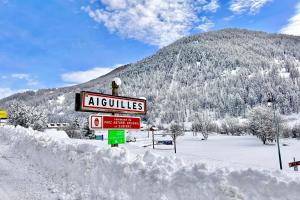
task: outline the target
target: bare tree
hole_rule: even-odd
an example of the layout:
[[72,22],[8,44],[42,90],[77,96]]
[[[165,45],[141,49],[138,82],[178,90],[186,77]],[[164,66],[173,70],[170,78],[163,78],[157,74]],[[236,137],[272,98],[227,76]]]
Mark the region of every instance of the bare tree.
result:
[[176,123],[173,123],[172,125],[171,123],[170,130],[173,135],[172,136],[173,141],[174,139],[175,141],[178,136],[183,136],[184,134],[183,127]]
[[[270,108],[260,106],[255,108],[254,108],[250,115],[249,124],[249,128],[252,134],[257,136],[263,143],[264,144],[275,141],[276,135],[276,127],[280,125],[280,120],[278,116],[279,114],[277,115],[276,119],[274,119],[273,112]],[[274,124],[277,123],[279,124]]]

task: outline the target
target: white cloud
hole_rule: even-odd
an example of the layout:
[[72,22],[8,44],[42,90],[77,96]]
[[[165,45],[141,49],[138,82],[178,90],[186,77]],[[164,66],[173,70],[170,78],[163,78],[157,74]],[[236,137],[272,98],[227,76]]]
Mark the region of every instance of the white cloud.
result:
[[214,25],[214,23],[206,17],[202,17],[201,22],[202,20],[202,24],[198,25],[197,28],[198,29],[205,32],[211,29]]
[[36,86],[38,84],[38,80],[37,82],[36,80],[32,78],[30,74],[25,74],[19,73],[21,74],[12,74],[11,77],[17,79],[24,80],[26,81],[28,86]]
[[203,7],[204,12],[205,11],[216,12],[219,7],[220,7],[218,1],[219,0],[210,0],[212,1],[208,4],[204,6]]
[[281,29],[280,31],[281,33],[293,35],[300,36],[300,2],[299,2],[296,7],[296,12],[294,16],[290,18],[288,24]]
[[222,18],[223,21],[231,21],[234,17],[234,15],[233,15],[226,17]]
[[108,73],[114,69],[115,68],[101,68],[97,67],[86,71],[76,71],[65,73],[61,75],[62,80],[67,83],[77,84],[86,82],[99,77]]
[[[110,32],[119,34],[124,37],[138,40],[150,44],[160,46],[160,47],[165,46],[178,39],[191,33],[193,29],[202,23],[198,13],[206,11],[215,12],[219,6],[218,1],[216,0],[148,0],[144,1],[140,0],[95,0],[92,4],[83,8],[88,13],[91,18],[107,27]],[[97,8],[97,3],[101,3],[103,5]]]
[[14,94],[16,93],[23,92],[27,91],[27,89],[19,90],[14,90],[10,88],[0,88],[0,99],[2,99],[9,96]]
[[262,7],[267,3],[273,1],[271,0],[231,0],[230,4],[230,8],[229,9],[233,12],[237,14],[247,13],[251,14],[255,14],[259,12]]
[[28,79],[29,78],[29,74],[12,74],[12,76],[11,74],[12,78],[23,79]]

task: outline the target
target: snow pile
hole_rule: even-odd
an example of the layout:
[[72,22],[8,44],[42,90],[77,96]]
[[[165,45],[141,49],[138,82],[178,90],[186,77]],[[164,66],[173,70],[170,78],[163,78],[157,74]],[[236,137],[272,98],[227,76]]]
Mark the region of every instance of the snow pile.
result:
[[66,132],[62,130],[51,129],[47,129],[44,131],[46,135],[54,139],[64,139],[69,138],[69,137]]
[[248,199],[271,199],[275,200],[284,199],[294,200],[299,199],[300,193],[300,181],[292,179],[277,171],[273,172],[254,170],[250,169],[246,170],[233,171],[228,169],[208,169],[205,164],[197,164],[188,166],[174,157],[164,157],[155,155],[148,151],[143,155],[134,155],[124,148],[103,148],[83,141],[67,139],[61,140],[56,140],[43,133],[19,127],[16,128],[7,126],[0,128],[0,139],[9,142],[11,146],[18,154],[22,155],[35,164],[42,171],[46,171],[57,185],[53,185],[52,191],[59,194],[61,199],[90,199],[113,200],[190,200],[203,199],[207,200]]

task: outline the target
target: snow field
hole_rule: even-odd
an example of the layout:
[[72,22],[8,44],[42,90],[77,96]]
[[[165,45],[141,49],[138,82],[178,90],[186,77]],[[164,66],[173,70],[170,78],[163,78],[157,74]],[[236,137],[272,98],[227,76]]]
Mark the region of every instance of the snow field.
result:
[[31,162],[41,171],[47,171],[54,184],[52,190],[53,193],[57,193],[62,200],[68,199],[135,200],[194,200],[198,199],[211,200],[243,199],[256,200],[278,199],[297,200],[300,195],[300,180],[291,178],[278,171],[267,171],[250,169],[244,170],[235,170],[224,168],[209,169],[205,163],[187,164],[173,156],[159,156],[147,151],[146,153],[137,155],[132,153],[127,148],[107,148],[107,146],[95,145],[87,141],[67,139],[47,136],[46,133],[37,132],[32,130],[19,127],[6,126],[0,128],[0,139],[6,141],[11,144],[11,148],[15,153],[23,156],[24,161]]

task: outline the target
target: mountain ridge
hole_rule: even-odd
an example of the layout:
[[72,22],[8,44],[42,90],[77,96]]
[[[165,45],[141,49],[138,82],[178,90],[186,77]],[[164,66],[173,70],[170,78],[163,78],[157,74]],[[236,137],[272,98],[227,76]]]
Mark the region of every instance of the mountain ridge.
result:
[[[243,29],[222,29],[222,30],[203,33],[183,38],[159,50],[155,53],[137,62],[122,66],[105,75],[90,81],[74,86],[55,89],[48,89],[14,95],[0,100],[0,106],[6,107],[14,99],[22,100],[33,105],[43,107],[41,102],[46,102],[57,98],[62,95],[69,95],[68,102],[64,105],[68,107],[65,112],[62,105],[58,110],[65,115],[76,116],[87,116],[83,113],[74,113],[72,95],[81,90],[89,90],[110,93],[110,83],[112,78],[118,76],[124,81],[120,89],[120,95],[137,97],[147,96],[150,113],[143,119],[158,123],[168,123],[172,121],[190,121],[195,113],[201,113],[207,110],[213,118],[220,118],[226,115],[239,116],[244,115],[255,106],[265,103],[270,93],[276,96],[281,113],[286,114],[299,112],[300,104],[299,79],[300,55],[300,37],[281,34],[268,33]],[[55,115],[55,109],[50,109],[49,115]],[[282,79],[282,75],[287,76]],[[61,105],[51,105],[56,107]]]

